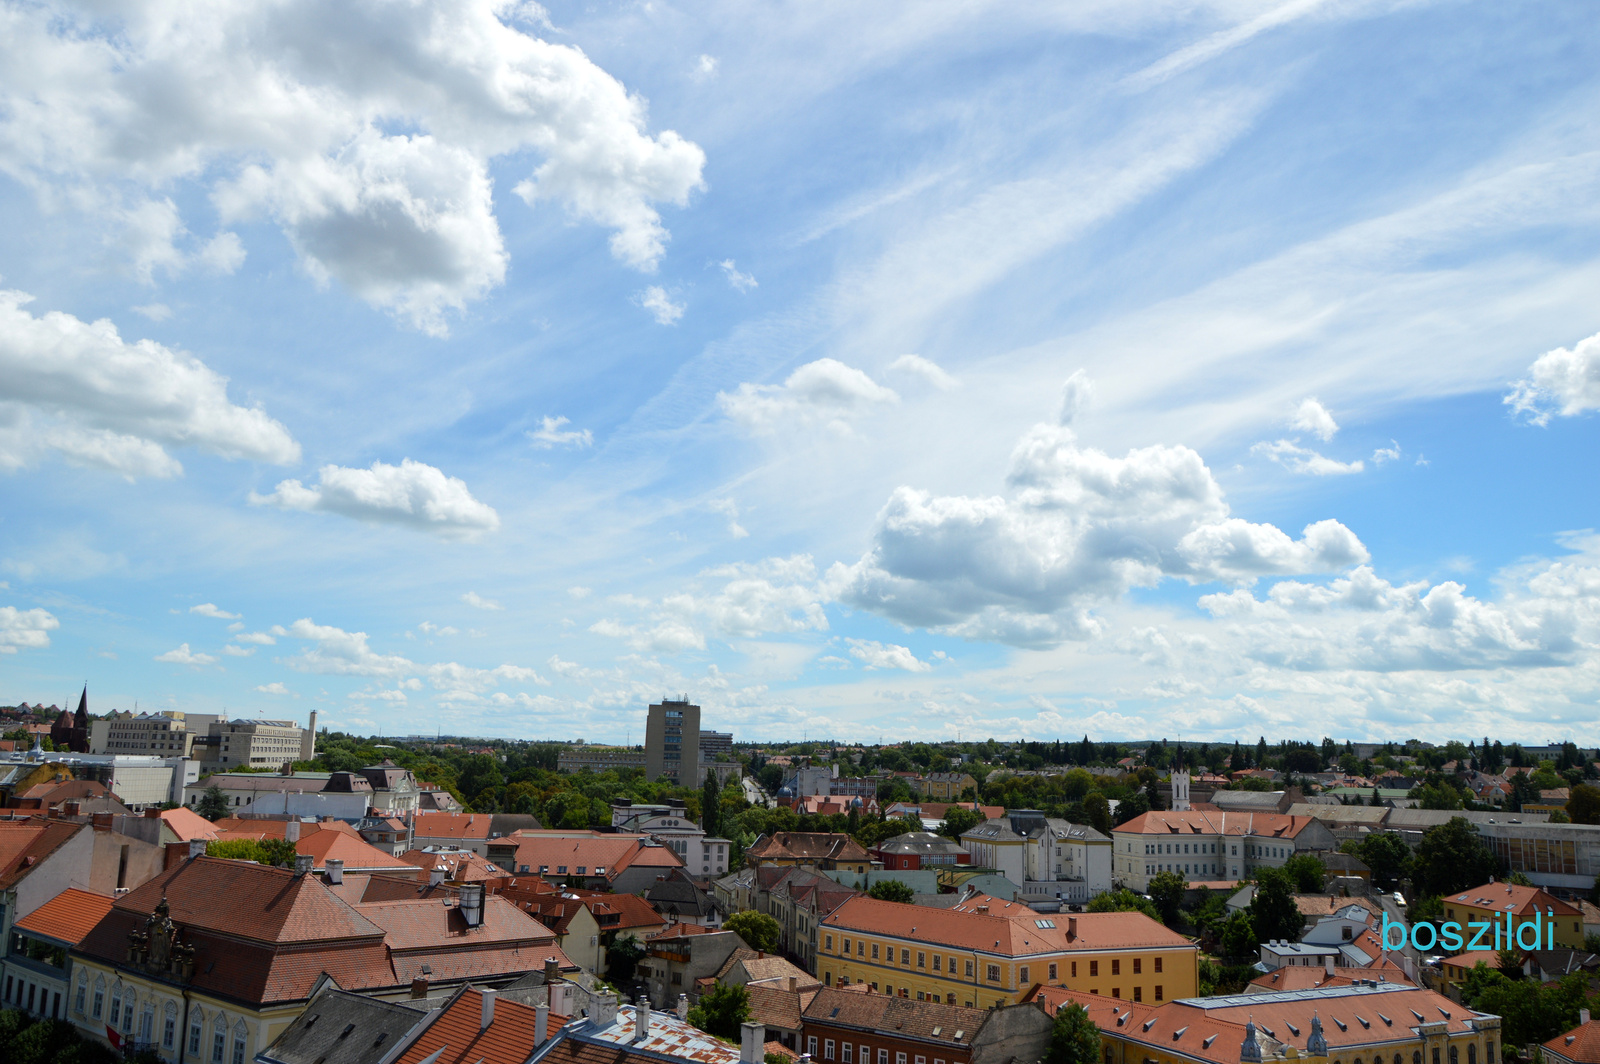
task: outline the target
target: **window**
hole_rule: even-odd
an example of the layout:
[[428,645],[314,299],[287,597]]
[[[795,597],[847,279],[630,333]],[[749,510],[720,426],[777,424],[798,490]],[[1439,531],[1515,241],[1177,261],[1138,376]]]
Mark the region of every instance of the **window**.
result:
[[922,968],[926,968],[926,956],[924,952],[918,950],[917,957],[917,967]]
[[[847,956],[851,951],[851,944],[849,938],[843,938],[842,943],[842,952]],[[831,935],[830,937],[830,949],[831,947]]]
[[877,1052],[877,1064],[888,1064],[889,1059],[887,1050],[880,1048]]
[[1163,958],[1159,956],[1154,958],[1154,972],[1157,974],[1163,974]]
[[900,963],[905,966],[910,966],[910,950],[907,948],[902,948],[900,952]]
[[999,965],[991,964],[987,966],[987,980],[991,982],[999,982],[1001,977],[1000,974],[1001,969]]
[[175,1045],[177,1017],[175,1007],[169,1002],[164,1014],[162,1044],[164,1048],[171,1049]]
[[1159,1001],[1164,1000],[1164,992],[1162,984],[1157,984],[1154,988],[1154,1000]]
[[1136,1002],[1142,1002],[1142,987],[1136,985],[1133,990],[1133,1000]]
[[940,955],[934,954],[932,961],[932,968],[934,972],[941,972],[941,959]]
[[871,956],[873,960],[879,960],[879,944],[874,943],[871,948]]
[[846,1042],[841,1045],[841,1054],[842,1064],[853,1064],[853,1054],[854,1044]]
[[87,991],[86,977],[80,977],[77,987],[74,1007],[76,1012],[81,1014],[84,1010],[86,1001]]
[[1477,1064],[1477,1047],[1475,1043],[1470,1043],[1467,1048],[1467,1058],[1468,1064]]
[[586,874],[586,866],[582,865],[577,865],[579,866],[575,866],[575,874],[582,875]]
[[[965,976],[971,978],[974,974],[974,962],[971,960],[966,960],[964,968],[964,972]],[[954,958],[952,958],[951,970],[954,971]]]
[[1111,964],[1111,975],[1121,975],[1120,963],[1120,959],[1112,959]]
[[1030,968],[1026,966],[1022,966],[1019,972],[1019,981],[1021,985],[1026,985],[1030,984]]
[[1135,958],[1132,962],[1133,966],[1132,970],[1135,975],[1141,974],[1142,970],[1142,958]]
[[[833,952],[833,938],[831,934],[825,936],[824,943],[824,948],[829,952]],[[845,950],[849,950],[847,946]]]
[[192,1056],[198,1056],[201,1048],[203,1021],[203,1015],[197,1010],[192,1020],[189,1032],[188,1054]]
[[1120,998],[1120,987],[1113,987],[1111,992],[1111,996],[1115,998]]
[[903,1052],[897,1052],[895,1056],[896,1064],[907,1064],[907,1054]]
[[889,984],[885,984],[884,993],[889,996],[895,996],[895,991],[893,986]]
[[1090,977],[1098,977],[1099,973],[1099,960],[1091,960],[1089,963],[1089,973]]
[[826,1039],[824,1042],[824,1060],[835,1060],[835,1041],[832,1039]]
[[807,1052],[814,1057],[817,1053],[818,1039],[814,1036],[807,1037]]
[[926,1064],[926,1057],[918,1054],[915,1058],[915,1064]]
[[859,957],[863,956],[865,951],[865,945],[862,941],[858,940],[856,946],[856,955]]
[[1052,982],[1056,981],[1058,977],[1058,965],[1054,963],[1048,965],[1048,980]]
[[211,1057],[213,1064],[222,1064],[225,1044],[225,1032],[220,1022],[213,1031],[213,1041]]
[[1457,1045],[1450,1045],[1448,1055],[1450,1064],[1459,1064],[1459,1053]]

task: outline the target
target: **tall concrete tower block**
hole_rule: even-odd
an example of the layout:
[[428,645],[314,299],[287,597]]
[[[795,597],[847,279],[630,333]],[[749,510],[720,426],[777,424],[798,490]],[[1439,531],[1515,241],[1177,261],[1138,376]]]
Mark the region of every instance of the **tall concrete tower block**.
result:
[[645,741],[645,763],[647,778],[652,781],[665,776],[682,786],[696,786],[700,781],[700,707],[687,701],[686,697],[680,700],[663,699],[662,703],[649,705]]
[[310,711],[308,727],[302,731],[300,760],[305,761],[313,760],[315,753],[315,741],[318,715],[316,710]]

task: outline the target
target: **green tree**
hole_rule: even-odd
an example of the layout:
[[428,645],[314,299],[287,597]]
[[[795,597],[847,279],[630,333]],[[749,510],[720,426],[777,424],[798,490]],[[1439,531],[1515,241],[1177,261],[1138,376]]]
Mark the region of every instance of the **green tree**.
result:
[[1463,817],[1453,817],[1445,824],[1428,829],[1419,843],[1413,868],[1414,890],[1420,894],[1447,895],[1486,883],[1490,877],[1502,874],[1501,863],[1478,835],[1473,825]]
[[707,836],[720,837],[721,790],[717,784],[714,771],[708,768],[701,790],[701,798],[702,826]]
[[1109,802],[1103,793],[1096,790],[1089,793],[1083,800],[1083,810],[1091,826],[1103,835],[1110,836],[1113,826]]
[[958,838],[966,832],[984,822],[983,814],[965,806],[953,804],[946,812],[938,833],[951,838]]
[[1268,867],[1257,869],[1257,886],[1250,908],[1252,925],[1259,939],[1298,941],[1305,922],[1294,900],[1294,887],[1285,871]]
[[227,797],[219,786],[214,784],[205,790],[197,806],[196,811],[199,815],[213,822],[227,816],[229,812],[229,806]]
[[1256,956],[1259,949],[1259,943],[1250,914],[1247,910],[1241,910],[1233,913],[1223,926],[1220,938],[1221,945],[1227,958],[1237,963],[1246,961]]
[[1166,870],[1151,877],[1147,891],[1162,921],[1170,927],[1175,925],[1179,916],[1187,885],[1182,875]]
[[1480,963],[1468,975],[1462,990],[1463,1003],[1475,1010],[1501,1016],[1503,1044],[1512,1046],[1543,1042],[1577,1025],[1578,1012],[1585,1002],[1584,976],[1580,973],[1568,976],[1555,985],[1546,987],[1533,980],[1508,978],[1499,971]]
[[872,885],[868,892],[869,896],[876,899],[909,904],[914,901],[914,892],[910,885],[902,881],[890,879],[882,879]]
[[1420,808],[1431,810],[1458,810],[1463,808],[1462,798],[1455,788],[1442,781],[1438,781],[1425,784],[1413,792],[1418,799]]
[[747,991],[741,986],[723,984],[719,982],[690,1009],[687,1018],[690,1024],[708,1033],[730,1041],[738,1041],[741,1035],[741,1025],[751,1016]]
[[1576,824],[1600,824],[1600,788],[1589,784],[1579,784],[1571,789],[1566,811],[1571,821]]
[[256,840],[247,839],[217,840],[207,843],[206,856],[227,859],[255,861],[260,864],[279,867],[293,867],[296,856],[295,844],[285,839],[270,839]]
[[606,953],[607,969],[605,973],[606,979],[614,985],[624,985],[632,980],[638,962],[646,955],[647,951],[635,935],[630,933],[616,938],[607,946]]
[[1088,912],[1139,911],[1157,921],[1161,919],[1159,911],[1149,899],[1126,888],[1120,888],[1113,891],[1102,892],[1090,900],[1086,907]]
[[1326,874],[1326,869],[1322,861],[1310,854],[1298,854],[1285,861],[1283,870],[1291,879],[1298,893],[1318,893],[1322,891]]
[[735,932],[750,948],[762,952],[774,952],[778,947],[781,928],[777,920],[771,916],[754,910],[743,910],[728,917],[723,924],[724,929]]
[[1044,1064],[1098,1064],[1101,1047],[1099,1031],[1082,1005],[1073,1002],[1060,1007],[1054,1017],[1049,1045]]
[[1374,884],[1380,887],[1392,890],[1398,887],[1400,880],[1410,875],[1413,860],[1411,850],[1397,832],[1375,832],[1358,841],[1352,839],[1341,846],[1341,850],[1357,857],[1370,868]]

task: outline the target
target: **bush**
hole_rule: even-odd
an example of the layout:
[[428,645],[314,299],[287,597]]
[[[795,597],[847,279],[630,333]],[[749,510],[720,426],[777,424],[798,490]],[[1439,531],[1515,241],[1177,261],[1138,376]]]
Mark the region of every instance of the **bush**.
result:
[[884,879],[874,883],[867,893],[873,898],[907,904],[911,904],[914,899],[914,890],[907,884],[898,880]]
[[690,1024],[710,1034],[732,1041],[739,1041],[741,1037],[741,1025],[750,1017],[748,994],[744,987],[718,983],[713,989],[701,997],[700,1002],[690,1009],[687,1018]]

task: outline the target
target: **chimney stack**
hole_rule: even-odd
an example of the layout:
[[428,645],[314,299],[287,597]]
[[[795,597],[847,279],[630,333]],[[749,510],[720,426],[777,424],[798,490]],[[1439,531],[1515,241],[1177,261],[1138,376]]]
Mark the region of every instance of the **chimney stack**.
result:
[[330,858],[326,862],[325,867],[326,871],[325,880],[329,885],[341,885],[342,881],[343,860]]
[[640,994],[635,1005],[635,1024],[632,1042],[636,1044],[643,1042],[649,1035],[651,1016],[651,1006],[648,994]]
[[429,880],[429,887],[435,887],[440,886],[444,880],[446,872],[445,866],[441,863],[435,865],[430,873]]
[[311,855],[305,855],[297,854],[294,861],[294,871],[296,875],[303,876],[312,872],[314,867],[314,857]]
[[1077,918],[1074,916],[1069,916],[1068,920],[1067,937],[1068,941],[1075,941],[1077,934]]
[[764,1057],[764,1024],[744,1021],[741,1025],[740,1064],[762,1064]]
[[143,815],[145,818],[156,819],[160,819],[160,810],[154,807],[149,807],[144,810]]
[[192,859],[205,854],[207,847],[207,840],[198,839],[191,839],[188,844],[188,857]]
[[546,984],[554,983],[560,976],[560,972],[559,961],[553,956],[545,959],[543,969],[544,979]]
[[689,1010],[689,1002],[686,994],[680,993],[676,1010],[677,1019],[685,1021]]
[[493,989],[485,989],[480,991],[482,1003],[481,1007],[480,1030],[485,1030],[492,1024],[494,1016],[495,1000],[497,991]]
[[1585,1025],[1589,1023],[1591,1019],[1590,1009],[1584,1008],[1579,1010],[1579,1015],[1580,1025]]
[[468,927],[472,929],[481,925],[484,896],[484,883],[464,884],[460,889],[460,896],[459,907]]
[[535,1009],[535,1047],[542,1046],[548,1037],[548,1021],[550,1009],[548,1004],[538,1004]]
[[411,985],[410,994],[411,998],[416,999],[426,998],[429,991],[429,982],[427,977],[419,977],[413,979]]

